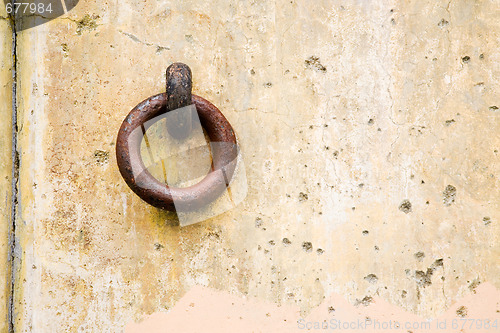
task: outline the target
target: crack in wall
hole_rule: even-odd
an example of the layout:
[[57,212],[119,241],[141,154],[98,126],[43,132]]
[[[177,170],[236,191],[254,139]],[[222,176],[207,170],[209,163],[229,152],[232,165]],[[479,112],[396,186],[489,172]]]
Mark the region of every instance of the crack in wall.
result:
[[[12,153],[11,194],[11,223],[8,235],[9,252],[8,257],[10,262],[9,269],[10,277],[8,313],[8,328],[9,332],[14,332],[14,309],[15,273],[15,265],[16,247],[18,246],[16,243],[16,220],[18,201],[19,158],[19,154],[17,149],[18,137],[17,110],[17,34],[15,16],[9,13],[9,19],[11,23],[12,33],[12,119]],[[12,0],[12,4],[14,4],[14,0]]]
[[166,50],[170,50],[170,48],[165,46],[144,41],[140,39],[136,36],[133,34],[127,32],[121,31],[123,30],[118,30],[120,33],[126,36],[132,40],[133,41],[137,43],[143,44],[143,45],[156,47],[156,53],[159,54],[163,51]]

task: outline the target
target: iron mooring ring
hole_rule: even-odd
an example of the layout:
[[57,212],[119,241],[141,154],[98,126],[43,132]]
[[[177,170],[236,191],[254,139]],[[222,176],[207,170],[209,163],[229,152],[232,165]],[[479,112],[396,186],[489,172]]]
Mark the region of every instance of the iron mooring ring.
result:
[[[133,108],[123,122],[118,133],[116,147],[117,163],[121,174],[129,187],[142,199],[153,206],[175,212],[176,206],[181,207],[183,211],[192,211],[200,208],[212,202],[224,192],[231,181],[237,162],[238,148],[234,132],[230,124],[217,107],[203,98],[191,93],[191,71],[187,65],[179,63],[174,63],[167,70],[167,92],[150,97],[143,101]],[[201,124],[210,139],[211,146],[212,160],[211,171],[197,184],[183,188],[177,188],[171,187],[152,176],[143,163],[140,151],[140,146],[143,139],[143,131],[146,122],[167,112],[189,105],[194,104]],[[168,132],[177,139],[185,138],[191,130],[192,120],[190,115],[183,115],[177,122],[182,130],[178,131],[171,126],[167,126]]]

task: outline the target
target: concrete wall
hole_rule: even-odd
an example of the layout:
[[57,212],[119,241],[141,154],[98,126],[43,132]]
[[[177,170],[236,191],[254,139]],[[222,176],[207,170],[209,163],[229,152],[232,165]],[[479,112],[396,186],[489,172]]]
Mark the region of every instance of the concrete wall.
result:
[[12,152],[12,85],[13,81],[12,74],[13,64],[12,35],[11,24],[8,18],[4,7],[0,7],[0,83],[0,107],[2,119],[0,123],[0,196],[2,204],[0,206],[0,332],[7,332],[9,327],[8,310],[10,306],[11,282],[10,241],[12,236],[11,227],[13,225],[11,216],[12,200],[12,169],[13,165]]
[[[146,314],[169,310],[192,286],[199,285],[282,304],[298,305],[304,314],[322,302],[324,297],[336,291],[352,303],[375,294],[395,305],[424,317],[436,316],[480,282],[488,281],[499,288],[499,198],[500,66],[500,7],[496,1],[365,1],[361,0],[325,1],[280,0],[276,1],[82,1],[66,16],[18,33],[18,142],[20,158],[19,208],[16,223],[16,248],[20,255],[15,276],[15,329],[20,332],[91,331],[114,332]],[[147,97],[164,91],[164,69],[175,60],[187,63],[193,71],[194,92],[217,105],[233,125],[241,145],[248,181],[248,196],[237,208],[199,224],[180,228],[174,215],[148,206],[129,190],[117,170],[114,147],[117,130],[130,109]]]

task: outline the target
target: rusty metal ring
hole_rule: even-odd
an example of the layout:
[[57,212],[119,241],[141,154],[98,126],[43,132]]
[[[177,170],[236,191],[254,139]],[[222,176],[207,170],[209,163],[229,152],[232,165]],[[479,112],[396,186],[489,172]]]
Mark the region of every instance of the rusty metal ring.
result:
[[144,135],[141,128],[146,122],[167,112],[167,94],[163,93],[148,98],[137,105],[128,115],[123,122],[118,134],[116,148],[117,163],[121,174],[129,187],[142,199],[153,206],[171,211],[176,211],[176,207],[182,207],[182,211],[192,211],[208,204],[224,192],[232,178],[236,165],[238,150],[235,134],[230,124],[218,108],[208,101],[196,95],[192,94],[192,102],[195,106],[202,126],[206,132],[211,143],[219,143],[211,146],[212,154],[212,164],[211,171],[197,184],[184,188],[172,188],[153,177],[144,165],[140,151],[140,145]]

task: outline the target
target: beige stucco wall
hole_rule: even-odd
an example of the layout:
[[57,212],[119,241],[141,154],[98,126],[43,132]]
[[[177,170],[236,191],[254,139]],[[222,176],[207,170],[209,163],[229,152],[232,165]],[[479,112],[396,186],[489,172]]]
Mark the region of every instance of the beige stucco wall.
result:
[[12,85],[12,67],[13,63],[12,48],[12,34],[10,22],[6,15],[5,8],[0,7],[0,83],[0,105],[2,120],[0,123],[0,196],[2,204],[0,206],[0,332],[7,332],[9,324],[8,315],[8,310],[10,301],[11,279],[10,250],[9,235],[11,230],[12,184]]
[[[499,7],[495,1],[227,1],[82,1],[67,16],[19,33],[18,74],[20,175],[19,215],[16,223],[17,245],[21,258],[15,282],[15,325],[18,332],[90,331],[115,332],[129,322],[158,311],[167,311],[195,284],[283,304],[297,304],[305,314],[333,291],[353,302],[375,294],[400,307],[422,316],[437,316],[478,282],[488,281],[499,288],[499,139],[500,76]],[[164,90],[164,69],[175,60],[189,64],[194,74],[194,92],[217,104],[235,128],[242,150],[248,181],[248,197],[237,208],[199,224],[180,229],[173,215],[148,206],[128,189],[115,166],[114,145],[118,128],[130,109],[143,99]]]

